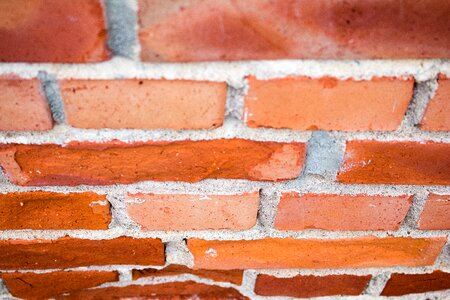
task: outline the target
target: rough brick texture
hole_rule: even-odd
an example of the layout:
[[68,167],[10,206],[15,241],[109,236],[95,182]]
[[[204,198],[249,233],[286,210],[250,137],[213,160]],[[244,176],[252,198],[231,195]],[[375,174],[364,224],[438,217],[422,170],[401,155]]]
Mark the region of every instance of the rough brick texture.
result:
[[65,237],[55,240],[4,240],[0,241],[0,268],[5,270],[66,268],[95,265],[93,266],[121,264],[163,265],[165,261],[164,254],[164,246],[160,239],[138,239],[127,237],[121,237],[109,240],[90,240]]
[[448,34],[450,6],[447,0],[413,1],[406,5],[396,0],[378,1],[350,1],[306,0],[284,1],[257,0],[239,1],[226,0],[188,1],[169,1],[139,0],[140,39],[142,48],[141,57],[147,61],[191,61],[300,58],[392,58],[449,57],[450,38]]
[[450,79],[445,76],[440,75],[438,81],[438,88],[433,98],[429,102],[426,110],[420,125],[421,130],[436,131],[450,131]]
[[386,296],[397,296],[435,291],[444,290],[450,289],[450,273],[440,272],[442,271],[435,271],[430,274],[392,274],[383,291],[381,295]]
[[413,80],[396,78],[375,78],[371,80],[356,81],[352,80],[340,80],[328,77],[316,79],[301,77],[291,77],[279,79],[259,80],[254,77],[248,78],[249,88],[245,101],[244,121],[251,127],[262,127],[285,128],[303,130],[331,130],[354,131],[374,130],[379,131],[391,131],[397,129],[400,124],[412,95],[413,89]]
[[197,129],[218,127],[222,124],[224,116],[227,88],[225,83],[219,83],[195,81],[139,80],[67,80],[60,82],[65,114],[70,125],[82,128],[140,128]]
[[284,193],[281,198],[279,205],[275,222],[275,227],[280,230],[298,230],[313,229],[336,230],[397,230],[405,217],[411,204],[412,197],[407,195],[395,197],[382,196],[352,195],[312,194]]
[[0,4],[0,56],[0,62],[57,62],[76,63],[102,61],[109,58],[109,52],[106,47],[106,27],[102,3],[100,0],[81,0],[66,2],[55,0],[20,0],[14,1],[2,0]]
[[430,194],[426,202],[424,209],[421,214],[418,228],[424,230],[450,230],[450,195],[446,195]]
[[12,76],[4,77],[0,76],[0,130],[19,131],[31,131],[50,130],[53,126],[53,121],[49,106],[42,90],[41,85],[38,79],[20,79]]
[[255,293],[262,296],[281,296],[305,298],[312,297],[347,295],[359,295],[363,292],[371,277],[370,275],[366,276],[344,275],[314,276],[303,276],[301,275],[290,278],[278,278],[273,276],[262,274],[257,277],[255,288]]
[[105,195],[99,195],[91,192],[81,193],[72,193],[68,194],[45,192],[25,192],[21,193],[14,193],[0,194],[0,230],[10,230],[33,229],[37,230],[78,229],[107,229],[111,220],[110,207]]
[[217,229],[242,230],[251,228],[256,224],[256,220],[259,204],[259,196],[258,192],[239,195],[174,195],[152,194],[132,194],[127,196],[127,211],[131,219],[141,226],[142,230],[200,230]]
[[272,268],[356,268],[402,266],[423,266],[432,265],[446,242],[446,238],[400,238],[390,237],[386,238],[362,237],[363,238],[322,240],[318,239],[269,238],[257,240],[217,241],[211,241],[196,239],[188,239],[188,246],[195,258],[194,268],[219,269],[238,269],[253,268],[257,269]]
[[95,144],[83,143],[74,143],[66,146],[50,145],[13,145],[0,147],[0,164],[5,170],[10,179],[19,185],[63,185],[128,183],[147,180],[168,181],[181,181],[194,182],[208,178],[242,179],[278,181],[297,177],[301,171],[305,155],[305,145],[300,143],[285,143],[261,142],[238,139],[221,140],[161,142],[128,144],[120,143]]
[[46,299],[55,297],[64,293],[69,293],[88,288],[98,286],[104,283],[118,281],[119,277],[117,271],[55,271],[57,272],[43,273],[39,274],[33,273],[2,273],[1,278],[12,295],[19,298],[30,299]]
[[344,160],[337,178],[342,183],[390,184],[413,184],[436,185],[446,185],[450,184],[450,144],[430,142],[425,141],[421,142],[385,142],[364,140],[362,141],[351,141],[347,142]]

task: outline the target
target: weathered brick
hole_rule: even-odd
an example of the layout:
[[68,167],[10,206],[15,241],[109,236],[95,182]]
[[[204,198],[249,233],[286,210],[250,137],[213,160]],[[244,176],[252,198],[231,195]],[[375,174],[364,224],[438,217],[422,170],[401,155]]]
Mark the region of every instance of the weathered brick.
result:
[[198,230],[219,229],[240,230],[249,229],[255,225],[259,204],[259,193],[256,192],[239,195],[192,195],[180,194],[176,195],[168,194],[128,194],[127,199],[127,211],[132,220],[139,224],[143,230]]
[[423,130],[432,131],[450,131],[450,79],[443,75],[440,75],[438,79],[438,88],[434,96],[429,102],[419,127]]
[[57,272],[43,273],[3,273],[1,276],[10,293],[15,297],[29,299],[48,299],[64,293],[69,293],[84,289],[98,286],[104,283],[118,281],[119,277],[118,273],[115,271],[55,271]]
[[381,184],[413,184],[436,185],[446,185],[450,184],[450,144],[425,141],[418,142],[400,141],[386,141],[355,140],[347,142],[344,161],[337,177],[338,181],[344,183]]
[[396,273],[392,274],[385,287],[381,294],[381,295],[386,296],[397,296],[435,291],[450,289],[450,273],[446,273],[441,271],[435,271],[430,274],[406,274]]
[[151,285],[132,285],[121,287],[109,287],[93,289],[88,289],[74,292],[69,295],[58,297],[58,299],[80,299],[84,300],[105,299],[190,299],[209,299],[213,300],[228,299],[234,299],[238,300],[249,299],[233,288],[228,288],[189,281],[183,282],[174,282]]
[[255,285],[255,294],[263,296],[281,296],[305,298],[326,296],[349,295],[359,295],[363,292],[371,277],[370,275],[365,276],[347,275],[309,276],[300,275],[290,278],[279,278],[272,276],[263,274],[258,276]]
[[55,62],[76,63],[102,61],[109,58],[109,52],[106,47],[106,29],[102,1],[98,0],[79,0],[75,1],[45,0],[17,0],[13,1],[0,1],[0,8],[0,62]]
[[413,91],[414,79],[389,78],[385,77],[359,81],[353,80],[340,80],[328,77],[316,79],[304,77],[291,77],[279,79],[259,80],[252,76],[248,78],[249,88],[245,101],[244,121],[251,127],[262,127],[285,128],[303,130],[327,130],[360,131],[374,130],[381,131],[392,131],[398,128],[405,113]]
[[170,265],[162,269],[157,269],[149,268],[140,270],[136,269],[132,270],[132,277],[134,281],[140,278],[151,277],[173,276],[177,275],[186,274],[191,274],[199,277],[213,280],[219,282],[229,282],[238,285],[242,285],[243,274],[243,270],[197,270],[191,269],[183,265]]
[[0,194],[0,230],[10,230],[33,229],[37,230],[80,229],[107,229],[111,219],[109,202],[106,200],[106,196],[89,192],[83,193],[72,193],[68,194],[36,191],[38,192],[23,192]]
[[412,1],[407,4],[394,0],[377,1],[373,0],[367,1],[351,0],[347,1],[309,0],[276,1],[266,0],[257,0],[235,1],[231,0],[181,1],[169,1],[139,0],[140,43],[142,48],[141,58],[146,61],[197,61],[220,60],[318,58],[350,59],[359,58],[417,58],[450,57],[450,42],[449,25],[450,3],[445,0],[420,0]]
[[257,240],[210,241],[198,239],[189,239],[187,244],[194,257],[194,268],[201,269],[238,269],[293,268],[310,268],[314,269],[327,268],[358,268],[404,266],[414,267],[432,265],[439,254],[446,241],[446,237],[438,238],[414,238],[390,237],[386,238],[362,237],[360,238],[332,239],[330,240],[316,239],[269,238]]
[[70,125],[81,128],[139,128],[197,129],[219,127],[223,122],[227,90],[226,83],[182,80],[146,80],[131,79],[127,80],[65,80],[60,82],[65,114]]
[[387,196],[349,195],[315,194],[283,193],[279,204],[275,222],[275,227],[280,230],[298,230],[313,229],[336,230],[397,230],[405,217],[412,202],[412,196],[405,195],[393,197]]
[[8,177],[17,184],[24,185],[77,185],[81,184],[102,185],[122,183],[129,183],[146,180],[195,182],[208,178],[242,179],[276,181],[294,178],[300,174],[305,156],[305,143],[287,143],[265,142],[237,139],[220,139],[218,140],[159,142],[153,142],[129,144],[112,142],[100,144],[86,143],[72,143],[64,146],[54,145],[5,145],[0,147],[0,164],[5,170]]
[[11,76],[0,77],[0,130],[21,131],[31,131],[50,130],[53,126],[53,122],[51,112],[47,101],[43,93],[40,83],[38,79],[22,79]]
[[66,237],[55,240],[0,240],[0,268],[5,270],[70,268],[75,267],[97,265],[131,264],[150,265],[163,265],[165,261],[164,252],[164,246],[160,239],[137,239],[129,237],[120,237],[109,240],[90,240]]
[[446,195],[430,194],[426,202],[424,209],[421,214],[418,225],[419,229],[426,230],[450,230],[450,195]]

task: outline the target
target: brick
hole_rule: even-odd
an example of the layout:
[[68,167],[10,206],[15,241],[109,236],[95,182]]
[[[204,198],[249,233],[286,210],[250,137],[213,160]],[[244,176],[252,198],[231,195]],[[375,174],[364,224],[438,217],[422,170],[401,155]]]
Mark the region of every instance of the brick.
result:
[[279,79],[259,80],[252,76],[248,78],[249,90],[245,100],[244,121],[251,127],[261,127],[284,128],[303,130],[322,130],[365,131],[371,130],[382,131],[392,131],[398,128],[402,120],[413,92],[414,79],[390,78],[386,77],[360,81],[352,80],[339,80],[335,78],[326,77],[315,79],[304,77],[291,77]]
[[416,142],[379,141],[361,140],[347,141],[345,154],[343,163],[337,177],[338,181],[343,183],[380,184],[412,184],[435,185],[446,185],[450,184],[450,144],[426,141]]
[[281,197],[275,221],[275,228],[281,230],[296,230],[315,229],[352,231],[353,230],[397,230],[405,217],[412,202],[412,196],[405,195],[393,197],[378,195],[374,196],[362,195],[307,194],[300,194],[293,192],[291,193],[283,193]]
[[450,131],[450,79],[445,76],[440,75],[438,79],[438,88],[434,96],[429,102],[419,127],[423,130],[432,131]]
[[425,206],[421,214],[419,221],[418,228],[422,230],[450,230],[450,195],[446,195],[430,194],[427,199]]
[[191,274],[202,278],[209,279],[219,282],[227,282],[232,283],[238,285],[242,285],[243,274],[243,270],[197,270],[191,269],[183,265],[170,265],[162,269],[157,269],[149,268],[140,270],[136,269],[132,270],[132,277],[134,281],[141,278],[151,277],[174,276],[184,274]]
[[263,274],[258,276],[255,285],[255,294],[263,296],[281,296],[305,298],[326,296],[349,295],[359,295],[363,292],[371,277],[370,275],[365,276],[345,275],[312,276],[306,276],[300,275],[290,278],[279,278],[272,276]]
[[0,62],[54,62],[77,63],[103,61],[109,58],[109,52],[106,47],[106,27],[102,5],[100,0],[79,0],[68,3],[57,0],[18,0],[16,1],[1,1],[0,6],[0,54]]
[[233,288],[228,288],[189,281],[183,282],[174,282],[151,285],[132,285],[121,287],[111,287],[92,289],[88,289],[72,293],[69,295],[59,297],[59,299],[81,299],[85,300],[104,299],[132,299],[209,299],[213,300],[226,299],[234,299],[238,300],[249,299]]
[[259,192],[253,192],[240,195],[191,195],[181,194],[177,195],[151,194],[128,194],[126,202],[127,210],[128,214],[133,221],[140,225],[142,230],[200,230],[217,229],[242,230],[249,229],[255,225],[259,204]]
[[363,237],[359,238],[333,239],[329,240],[317,239],[269,238],[257,240],[210,241],[198,239],[188,239],[188,247],[194,257],[194,269],[221,269],[226,270],[230,269],[305,268],[317,269],[326,268],[359,268],[405,266],[411,267],[432,265],[438,256],[446,241],[446,237],[438,238],[414,238],[390,237],[386,238]]
[[409,2],[407,6],[397,0],[369,1],[351,0],[347,1],[309,0],[283,1],[259,0],[235,1],[231,0],[181,1],[169,1],[139,0],[139,36],[141,44],[141,58],[145,61],[194,61],[260,59],[308,59],[403,58],[415,58],[450,57],[450,42],[449,25],[450,3],[445,0],[421,0]]
[[5,170],[8,177],[15,183],[21,185],[77,185],[81,184],[102,185],[137,182],[146,180],[195,182],[209,178],[241,179],[275,181],[285,180],[297,177],[301,171],[305,157],[305,143],[286,143],[264,142],[236,139],[219,139],[215,140],[191,141],[153,142],[129,144],[112,142],[103,144],[85,143],[72,143],[64,146],[54,145],[8,145],[0,146],[0,164]]
[[450,273],[446,273],[438,270],[430,274],[406,274],[396,273],[392,274],[385,287],[381,294],[381,295],[386,296],[398,296],[410,294],[422,293],[443,290],[450,289]]
[[66,237],[55,240],[0,240],[0,269],[7,270],[19,270],[67,268],[86,266],[91,266],[131,264],[140,265],[164,265],[165,260],[164,253],[164,246],[160,239],[137,239],[123,236],[109,240],[89,240]]
[[51,112],[47,101],[43,93],[40,83],[38,79],[21,79],[10,76],[5,77],[0,77],[0,107],[0,130],[17,131],[39,131],[52,129],[53,123]]
[[161,128],[174,129],[200,129],[218,127],[223,123],[227,90],[227,83],[221,83],[201,81],[179,80],[145,80],[132,79],[128,80],[64,80],[60,82],[62,96],[64,104],[65,115],[69,124],[75,127],[84,128],[126,128],[149,129]]
[[43,273],[3,273],[1,276],[9,291],[14,297],[29,299],[44,299],[51,298],[64,293],[68,293],[87,288],[95,287],[107,282],[113,282],[118,281],[119,277],[118,272],[114,271],[55,271],[57,272]]

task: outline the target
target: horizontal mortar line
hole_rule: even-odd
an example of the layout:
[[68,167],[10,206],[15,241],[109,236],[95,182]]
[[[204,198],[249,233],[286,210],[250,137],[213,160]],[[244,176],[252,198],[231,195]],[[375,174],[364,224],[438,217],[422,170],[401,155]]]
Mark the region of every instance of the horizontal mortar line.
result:
[[174,63],[170,62],[156,63],[135,61],[122,57],[114,57],[110,61],[98,63],[80,64],[23,63],[0,63],[0,74],[16,74],[25,78],[35,77],[40,70],[53,74],[59,79],[75,78],[84,79],[116,79],[120,78],[177,79],[185,79],[235,82],[237,78],[241,78],[250,75],[255,75],[261,79],[265,79],[299,75],[314,77],[332,76],[342,79],[352,78],[359,79],[368,79],[381,76],[412,76],[421,81],[433,78],[439,73],[450,75],[450,59],[417,59],[383,60],[271,60],[245,61],[222,61]]

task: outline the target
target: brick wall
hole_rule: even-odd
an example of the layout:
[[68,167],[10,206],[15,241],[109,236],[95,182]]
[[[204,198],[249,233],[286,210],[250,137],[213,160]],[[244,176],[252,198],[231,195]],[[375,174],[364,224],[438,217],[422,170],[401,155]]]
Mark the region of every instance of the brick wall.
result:
[[1,297],[95,299],[155,297],[198,297],[202,299],[265,299],[269,296],[298,297],[353,295],[367,300],[383,296],[403,296],[409,299],[443,299],[450,296],[450,83],[450,3],[444,0],[412,1],[376,0],[364,1],[166,0],[76,0],[1,0],[0,11],[0,249]]

